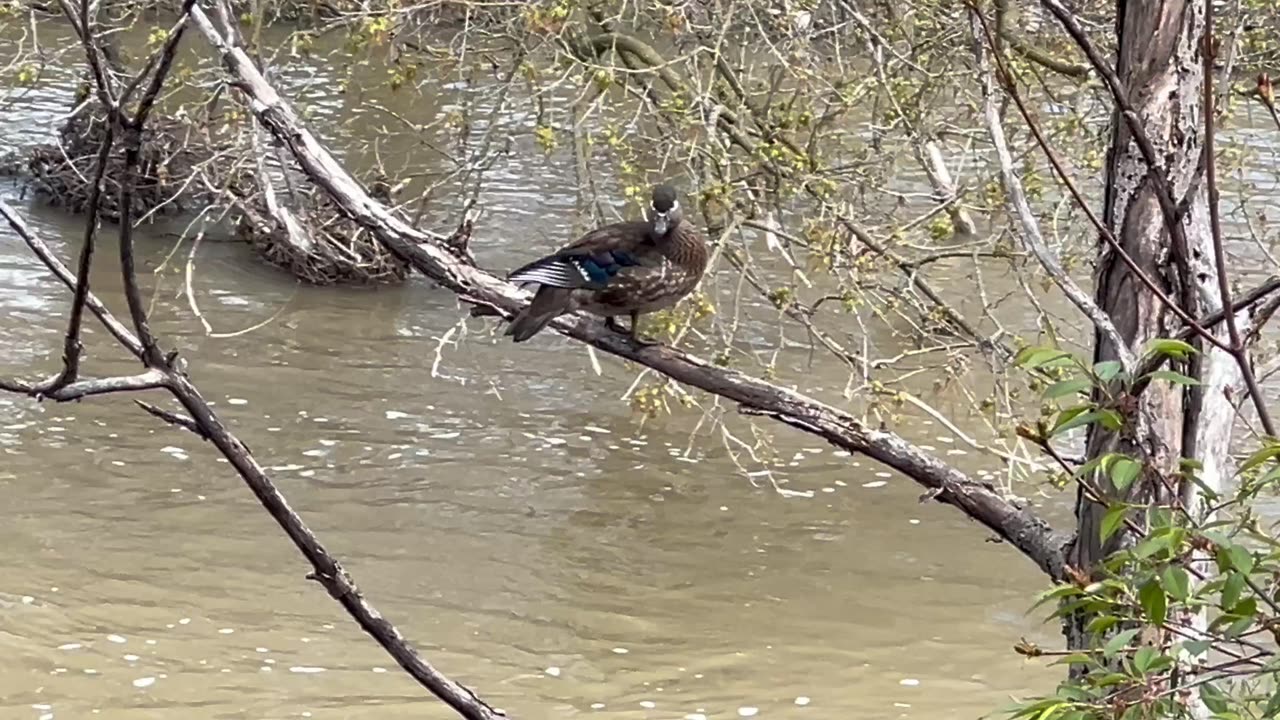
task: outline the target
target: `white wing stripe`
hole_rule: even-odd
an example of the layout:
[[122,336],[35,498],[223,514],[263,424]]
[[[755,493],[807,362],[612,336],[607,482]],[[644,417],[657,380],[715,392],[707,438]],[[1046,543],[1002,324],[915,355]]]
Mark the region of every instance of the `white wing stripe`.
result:
[[531,268],[521,273],[512,276],[508,279],[516,284],[536,283],[548,286],[566,288],[575,288],[590,280],[585,270],[571,263],[563,261],[556,261]]

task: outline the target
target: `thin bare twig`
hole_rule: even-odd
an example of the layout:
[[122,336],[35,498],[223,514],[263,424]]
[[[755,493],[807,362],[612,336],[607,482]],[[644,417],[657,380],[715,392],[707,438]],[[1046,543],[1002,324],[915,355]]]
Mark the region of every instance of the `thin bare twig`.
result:
[[73,298],[64,345],[63,370],[46,388],[46,392],[51,392],[76,380],[79,374],[79,366],[83,348],[80,340],[84,307],[88,295],[92,262],[99,222],[99,210],[104,178],[114,140],[113,124],[108,121],[96,160],[95,170],[90,189],[83,243],[79,258]]
[[[1011,213],[1018,219],[1022,229],[1020,237],[1051,279],[1067,297],[1115,347],[1117,358],[1126,372],[1133,372],[1137,362],[1133,352],[1109,317],[1085,291],[1066,273],[1055,253],[1045,244],[1019,178],[1015,172],[996,104],[992,74],[986,58],[979,30],[985,28],[985,20],[976,9],[971,9],[970,14],[974,38],[974,51],[979,70],[982,74],[983,112],[988,132],[992,141]],[[993,48],[992,55],[998,55]]]
[[[1217,279],[1222,308],[1233,308],[1226,264],[1226,256],[1220,217],[1220,197],[1216,182],[1215,133],[1216,128],[1215,107],[1216,100],[1213,89],[1214,61],[1213,0],[1205,0],[1206,15],[1202,54],[1203,66],[1204,137],[1203,158]],[[1231,346],[1229,351],[1237,363],[1264,430],[1270,437],[1276,437],[1276,429],[1266,405],[1266,400],[1257,381],[1233,311],[1224,314]]]
[[149,370],[137,375],[89,379],[81,380],[46,390],[39,385],[0,379],[0,390],[29,395],[38,399],[49,399],[61,402],[72,401],[95,395],[146,390],[167,387],[168,378],[164,373],[154,370]]

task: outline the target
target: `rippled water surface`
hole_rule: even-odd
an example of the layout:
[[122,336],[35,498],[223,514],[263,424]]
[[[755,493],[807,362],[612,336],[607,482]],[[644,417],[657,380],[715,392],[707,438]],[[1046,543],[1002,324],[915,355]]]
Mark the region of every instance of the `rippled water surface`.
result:
[[[1020,693],[1048,690],[1060,673],[1022,660],[1009,649],[1022,636],[1054,643],[1054,632],[1023,613],[1043,580],[1029,563],[945,506],[919,502],[920,488],[863,459],[851,458],[788,429],[762,422],[786,463],[786,495],[735,466],[722,439],[695,427],[697,412],[677,412],[640,424],[622,399],[637,370],[606,358],[599,376],[582,348],[552,335],[517,347],[492,337],[493,324],[468,320],[451,296],[418,277],[401,288],[354,289],[303,288],[233,244],[206,242],[195,258],[195,297],[218,338],[205,333],[180,293],[187,246],[155,277],[175,238],[156,230],[140,239],[159,336],[189,359],[194,380],[372,600],[438,667],[516,717],[769,717],[946,718],[979,716]],[[122,396],[61,405],[0,396],[0,718],[418,718],[450,715],[407,678],[305,574],[309,569],[232,471],[200,440],[154,421]],[[490,267],[508,267],[564,239],[575,195],[555,161],[515,157],[494,172],[476,250]],[[0,238],[0,373],[32,378],[56,370],[68,298],[7,228]],[[2,124],[14,147],[45,139],[68,94],[52,90],[11,107]],[[80,247],[80,220],[25,205],[8,189],[42,236],[66,259]],[[928,419],[903,430],[969,472],[995,469]],[[133,367],[93,325],[88,363],[95,374],[130,372]],[[93,287],[110,306],[124,308],[107,231]],[[834,398],[847,381],[845,370],[818,365],[805,388]],[[234,333],[274,317],[253,333]]]

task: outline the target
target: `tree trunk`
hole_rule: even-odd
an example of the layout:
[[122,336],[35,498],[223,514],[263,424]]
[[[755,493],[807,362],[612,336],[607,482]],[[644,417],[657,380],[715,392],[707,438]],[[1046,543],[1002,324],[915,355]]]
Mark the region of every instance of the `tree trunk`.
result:
[[[1167,295],[1194,318],[1221,309],[1207,195],[1196,171],[1201,160],[1204,136],[1201,47],[1206,32],[1203,0],[1117,0],[1118,76],[1127,101],[1152,148],[1159,166],[1153,174],[1120,108],[1116,109],[1107,166],[1104,220],[1124,250]],[[1217,490],[1227,474],[1234,411],[1230,398],[1239,396],[1241,372],[1230,355],[1200,342],[1198,354],[1180,371],[1204,383],[1191,389],[1167,382],[1154,382],[1121,410],[1127,421],[1117,433],[1091,425],[1087,446],[1090,459],[1118,451],[1143,462],[1149,468],[1120,496],[1104,473],[1096,473],[1093,486],[1106,497],[1149,507],[1166,506],[1180,498],[1192,510],[1199,502],[1195,485],[1179,482],[1180,458],[1193,458],[1203,463],[1202,480]],[[1148,289],[1111,246],[1102,245],[1096,269],[1096,299],[1135,353],[1141,353],[1152,339],[1174,336],[1183,322]],[[1077,568],[1093,574],[1103,558],[1133,539],[1130,533],[1120,532],[1103,544],[1099,531],[1106,505],[1089,500],[1081,490],[1077,504],[1077,536],[1067,560]],[[1178,221],[1185,247],[1169,231],[1156,173],[1164,176],[1175,206],[1195,187]],[[1067,627],[1069,647],[1080,650],[1092,644],[1083,631],[1083,617]],[[1099,333],[1095,340],[1095,361],[1113,360],[1118,356],[1114,345]]]

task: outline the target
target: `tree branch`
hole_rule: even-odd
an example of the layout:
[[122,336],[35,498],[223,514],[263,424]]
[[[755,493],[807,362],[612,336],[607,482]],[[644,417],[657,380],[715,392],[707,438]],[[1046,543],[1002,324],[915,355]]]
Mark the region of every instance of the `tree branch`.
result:
[[1087,77],[1089,73],[1089,66],[1056,58],[1015,36],[1010,30],[1001,34],[1001,38],[1005,40],[1010,48],[1027,59],[1049,70],[1068,77],[1079,79]]
[[[1205,0],[1206,13],[1202,52],[1203,68],[1204,137],[1203,162],[1218,286],[1223,308],[1233,308],[1226,264],[1226,255],[1220,217],[1220,197],[1216,180],[1216,158],[1214,154],[1216,123],[1216,100],[1213,87],[1214,67],[1214,28],[1213,0]],[[1248,351],[1237,324],[1235,312],[1225,312],[1224,317],[1231,345],[1230,352],[1238,364],[1245,384],[1264,430],[1271,437],[1276,437],[1276,429],[1248,357]]]
[[1021,181],[1015,172],[996,104],[992,72],[986,59],[982,37],[983,20],[977,10],[971,10],[975,60],[982,75],[983,113],[996,155],[1010,211],[1018,220],[1022,228],[1021,236],[1024,243],[1052,280],[1067,297],[1115,347],[1118,359],[1125,371],[1132,373],[1137,363],[1132,350],[1125,341],[1110,318],[1097,304],[1064,270],[1056,254],[1045,244],[1036,219],[1027,200]]
[[60,402],[72,401],[95,395],[146,390],[167,387],[168,378],[164,373],[156,370],[149,370],[138,375],[101,378],[82,380],[46,389],[40,384],[32,384],[21,381],[0,379],[0,390],[29,395],[38,399],[50,399]]
[[[24,241],[42,263],[65,285],[74,291],[78,286],[78,278],[52,253],[48,247],[31,229],[21,215],[4,201],[0,199],[0,213],[11,227]],[[100,300],[86,289],[85,304],[119,343],[136,356],[141,355],[141,345],[131,331],[115,318]]]
[[[931,497],[956,507],[1014,545],[1052,577],[1062,577],[1064,537],[1028,508],[1017,506],[988,485],[974,481],[891,432],[870,429],[848,413],[798,393],[735,371],[719,368],[706,361],[666,346],[643,347],[577,312],[557,319],[550,325],[558,332],[620,357],[640,363],[678,381],[734,401],[753,413],[766,415],[820,437],[847,451],[863,453],[892,467],[932,491]],[[193,22],[216,48],[249,107],[267,129],[288,148],[307,175],[328,193],[345,215],[369,229],[389,250],[467,302],[486,305],[508,318],[525,305],[527,294],[493,275],[460,262],[437,244],[439,237],[413,228],[373,200],[302,124],[292,109],[259,74],[247,55],[224,38],[197,4],[190,12]]]
[[113,125],[109,120],[96,159],[96,164],[88,201],[88,207],[84,235],[73,292],[73,297],[64,344],[63,371],[50,382],[46,392],[51,392],[76,380],[79,374],[79,366],[83,348],[80,340],[84,309],[89,290],[90,274],[99,220],[99,209],[105,172],[114,143]]

